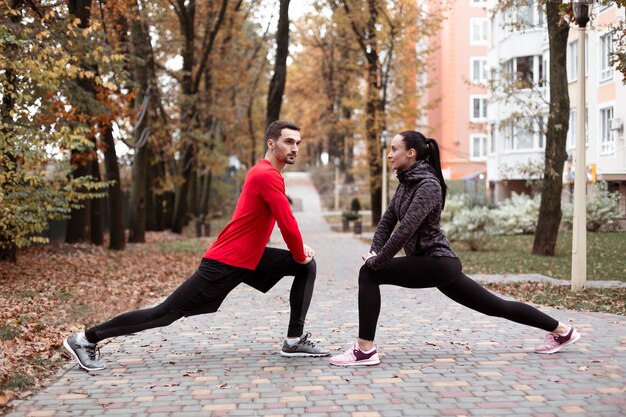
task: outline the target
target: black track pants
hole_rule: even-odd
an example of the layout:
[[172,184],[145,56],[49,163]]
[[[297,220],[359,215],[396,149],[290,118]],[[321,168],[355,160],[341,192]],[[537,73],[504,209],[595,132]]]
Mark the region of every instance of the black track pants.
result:
[[287,337],[297,337],[302,335],[306,316],[311,301],[316,274],[316,266],[315,259],[306,265],[297,263],[289,251],[275,248],[266,248],[255,271],[231,266],[209,259],[203,259],[195,273],[184,282],[165,300],[155,307],[124,313],[106,322],[85,330],[87,340],[92,343],[96,343],[104,339],[128,334],[152,328],[167,326],[181,317],[216,312],[228,293],[243,282],[264,293],[268,291],[285,276],[294,276],[290,294],[290,318]]
[[558,325],[558,321],[527,304],[502,299],[487,290],[464,274],[460,260],[448,257],[407,256],[394,258],[383,268],[379,270],[374,270],[364,265],[361,269],[359,275],[359,338],[374,341],[381,302],[379,285],[392,285],[408,288],[426,288],[437,287],[440,291],[453,300],[467,307],[487,315],[501,317],[515,322],[549,331],[553,331]]

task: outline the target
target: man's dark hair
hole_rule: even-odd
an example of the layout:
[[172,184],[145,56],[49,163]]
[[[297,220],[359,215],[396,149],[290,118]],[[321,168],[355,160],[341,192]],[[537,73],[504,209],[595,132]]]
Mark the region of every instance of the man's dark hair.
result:
[[296,124],[292,122],[288,121],[280,120],[276,120],[269,125],[266,131],[265,138],[265,142],[269,139],[277,139],[280,137],[282,130],[286,128],[293,130],[300,131],[300,127]]

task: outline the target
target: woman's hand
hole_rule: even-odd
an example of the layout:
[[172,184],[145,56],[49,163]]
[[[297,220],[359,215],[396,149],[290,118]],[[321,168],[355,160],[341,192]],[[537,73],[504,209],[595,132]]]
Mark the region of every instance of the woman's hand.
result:
[[362,259],[364,262],[373,257],[377,255],[375,251],[370,251],[372,252],[367,253],[363,255],[362,254]]

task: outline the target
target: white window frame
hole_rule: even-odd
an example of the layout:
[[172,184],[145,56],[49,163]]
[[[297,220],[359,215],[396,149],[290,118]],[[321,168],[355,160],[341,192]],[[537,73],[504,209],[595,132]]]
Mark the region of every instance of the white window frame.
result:
[[[488,61],[486,57],[470,57],[470,80],[472,84],[483,84],[487,82],[488,78],[488,74],[487,67]],[[475,65],[477,63],[481,63],[482,61],[482,66],[479,70],[479,76],[476,80]]]
[[[470,161],[485,161],[487,157],[487,146],[488,136],[485,134],[470,134]],[[478,152],[479,156],[475,156],[474,152],[476,149],[475,141],[478,140]]]
[[568,43],[566,65],[567,63],[567,74],[568,82],[574,82],[578,80],[578,40]]
[[615,45],[614,40],[614,32],[610,31],[599,37],[599,60],[600,72],[599,81],[600,83],[612,80],[614,76],[614,69],[611,63],[611,57],[610,55],[614,50]]
[[[488,18],[470,18],[470,45],[488,45]],[[475,27],[477,23],[481,25],[480,33],[475,33]],[[475,35],[481,35],[478,40],[475,40]]]
[[522,148],[519,147],[519,141],[518,128],[519,127],[515,126],[514,131],[513,150],[516,151],[525,152],[534,150],[538,149],[537,142],[537,134],[531,126],[530,130],[523,128],[523,130],[532,134],[532,141],[530,147]]
[[615,151],[615,135],[613,131],[609,129],[611,118],[612,120],[615,116],[613,103],[599,108],[599,151],[600,155],[613,155]]
[[[469,117],[470,121],[477,122],[484,122],[487,120],[487,116],[488,102],[487,103],[488,95],[470,95],[470,113]],[[477,117],[474,116],[474,99],[481,100],[482,105],[479,106],[479,116]]]
[[[568,44],[568,47],[566,57],[566,66],[568,81],[569,83],[577,81],[579,77],[578,70],[578,43],[580,39],[576,39]],[[585,35],[585,75],[588,76],[589,74],[589,48],[589,40],[587,35]],[[571,76],[572,71],[575,75],[575,78]]]
[[577,137],[577,132],[578,124],[577,119],[578,115],[577,108],[570,108],[569,117],[569,127],[567,135],[567,149],[575,149],[576,145]]
[[470,0],[470,6],[473,7],[486,7],[488,4],[489,0]]

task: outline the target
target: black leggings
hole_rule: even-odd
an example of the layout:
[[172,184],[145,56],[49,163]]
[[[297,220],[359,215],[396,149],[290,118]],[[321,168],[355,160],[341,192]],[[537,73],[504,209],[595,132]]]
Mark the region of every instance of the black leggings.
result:
[[152,328],[166,326],[182,317],[216,312],[228,293],[243,282],[264,293],[268,291],[285,276],[294,276],[290,294],[290,305],[291,311],[287,337],[297,337],[302,335],[306,316],[311,301],[316,274],[316,264],[313,260],[305,266],[296,262],[289,251],[275,248],[266,248],[256,269],[250,270],[231,266],[209,259],[203,259],[197,271],[177,288],[166,300],[154,307],[123,313],[106,322],[87,329],[85,333],[87,340],[92,343],[96,343],[104,339],[128,334]]
[[361,268],[359,276],[359,338],[371,341],[375,339],[376,328],[381,306],[380,285],[393,285],[408,288],[426,288],[437,287],[440,291],[453,300],[467,307],[487,315],[505,318],[515,322],[549,331],[555,330],[559,322],[531,306],[520,302],[503,300],[490,292],[464,274],[460,260],[448,257],[407,256],[394,258],[383,268],[379,270],[373,270],[365,265]]

